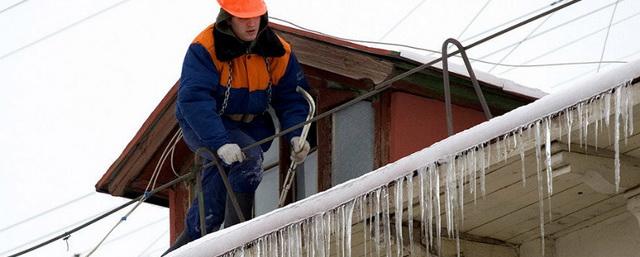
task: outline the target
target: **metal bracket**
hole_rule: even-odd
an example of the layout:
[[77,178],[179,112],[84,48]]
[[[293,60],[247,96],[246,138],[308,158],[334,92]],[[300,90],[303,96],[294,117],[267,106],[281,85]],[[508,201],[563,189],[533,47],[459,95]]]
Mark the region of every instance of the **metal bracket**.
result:
[[449,39],[445,40],[442,46],[442,65],[444,85],[445,103],[446,114],[447,130],[449,136],[453,135],[453,126],[452,111],[450,90],[450,86],[448,66],[448,51],[447,49],[449,44],[454,44],[458,48],[470,77],[477,96],[480,102],[486,118],[488,121],[493,117],[489,109],[471,65],[467,56],[465,49],[460,42],[450,37]]

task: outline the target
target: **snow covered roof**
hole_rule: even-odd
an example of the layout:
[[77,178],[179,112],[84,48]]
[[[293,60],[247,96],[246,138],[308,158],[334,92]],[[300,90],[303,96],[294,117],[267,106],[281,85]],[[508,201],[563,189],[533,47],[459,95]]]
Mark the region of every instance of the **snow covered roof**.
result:
[[[432,167],[436,163],[451,163],[452,158],[470,153],[476,153],[485,144],[499,140],[507,141],[506,137],[524,129],[535,127],[537,131],[536,136],[536,144],[540,147],[540,125],[548,127],[550,119],[559,115],[570,117],[575,108],[587,103],[595,103],[599,106],[607,106],[605,116],[609,117],[609,111],[615,112],[617,132],[620,124],[627,121],[617,119],[632,119],[633,115],[629,116],[629,106],[633,106],[636,100],[632,90],[627,90],[633,80],[635,84],[640,76],[640,59],[605,73],[596,74],[560,91],[544,97],[533,103],[519,108],[443,140],[431,146],[360,177],[351,180],[323,192],[237,225],[208,235],[173,252],[169,256],[219,256],[235,249],[244,250],[244,246],[255,245],[260,242],[255,240],[276,231],[294,227],[287,231],[300,231],[301,222],[316,222],[323,214],[346,204],[353,210],[353,202],[373,191],[400,179],[413,175],[415,171],[424,172],[426,167]],[[549,143],[550,133],[547,128],[545,144]],[[294,233],[289,236],[301,239],[302,235]],[[613,110],[609,110],[610,102],[615,102]],[[582,110],[578,113],[581,122],[583,117]],[[288,244],[302,244],[294,240]],[[616,133],[616,139],[620,138],[619,132]],[[507,140],[517,140],[517,136],[512,138]],[[607,96],[596,99],[597,96]],[[584,121],[585,126],[590,121]]]
[[[486,72],[475,70],[473,70],[478,80],[497,86],[508,92],[535,98],[540,98],[548,94],[538,88],[532,88],[522,85],[510,80],[501,78]],[[410,50],[404,50],[399,53],[401,57],[422,63],[427,63],[439,57],[423,55]],[[449,62],[449,71],[460,75],[468,77],[468,73],[465,66],[450,62]],[[442,61],[432,66],[437,68],[442,69]]]

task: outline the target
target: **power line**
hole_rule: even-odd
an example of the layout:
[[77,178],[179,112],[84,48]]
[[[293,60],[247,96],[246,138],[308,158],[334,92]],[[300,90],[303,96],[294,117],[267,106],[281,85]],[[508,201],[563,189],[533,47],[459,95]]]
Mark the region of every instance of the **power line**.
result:
[[[443,54],[439,51],[405,44],[386,42],[372,41],[366,40],[347,38],[332,35],[308,28],[299,25],[290,21],[276,17],[272,16],[268,18],[282,22],[303,30],[321,35],[328,37],[345,41],[360,43],[401,47],[432,53],[440,55]],[[488,61],[480,59],[474,58],[468,58],[471,60],[477,62],[493,65],[508,67],[518,67],[522,68],[533,67],[559,66],[580,65],[596,64],[600,62],[596,61],[581,61],[558,63],[534,64],[508,64]],[[601,61],[601,63],[628,63],[623,61]],[[453,57],[459,57],[458,55]]]
[[[131,230],[117,237],[107,241],[102,245],[107,245],[111,244],[138,233],[150,227],[168,219],[169,218],[166,217],[159,219],[146,224]],[[92,249],[93,248],[89,248],[79,252],[83,255],[86,252]]]
[[165,231],[150,243],[138,256],[139,257],[141,257],[153,246],[163,237],[168,233],[168,230],[165,230]]
[[53,242],[71,235],[77,231],[82,229],[112,214],[132,204],[137,202],[143,198],[147,198],[154,195],[154,194],[170,187],[174,185],[190,178],[191,176],[191,172],[173,180],[168,183],[157,188],[153,190],[127,202],[97,217],[55,237],[29,248],[15,254],[8,256],[11,257],[19,256],[32,251],[41,247],[49,244]]
[[457,38],[461,38],[462,36],[475,21],[485,9],[490,3],[493,0],[488,0],[483,6],[476,14],[463,30],[461,32],[458,36]]
[[[607,42],[609,35],[612,23],[615,15],[619,0],[616,0],[613,11],[612,12],[607,30],[607,31],[603,45],[601,54],[600,59],[601,60],[603,59],[606,48]],[[599,64],[597,69],[598,73],[600,69],[600,64]]]
[[[548,21],[550,17],[554,16],[553,15],[549,15],[537,26],[522,40],[516,45],[505,55],[497,62],[501,63],[513,53],[521,44],[529,39],[533,33],[534,33]],[[489,74],[490,73],[499,65],[495,64],[494,65],[491,69],[488,70]],[[602,60],[603,59],[599,60],[602,61]]]
[[[594,10],[593,10],[589,12],[572,19],[565,22],[557,25],[539,33],[530,36],[528,40],[529,40],[533,39],[564,26],[577,21],[581,19],[589,16],[595,13],[603,10],[614,4],[615,3],[611,3]],[[506,46],[480,57],[480,59],[484,59],[497,53],[505,50],[519,43],[520,42],[517,42]],[[622,0],[620,1],[624,1],[626,0]]]
[[[564,48],[574,44],[594,35],[608,28],[606,26],[597,30],[571,41],[551,50],[539,55],[524,62],[522,64],[526,64],[544,57],[550,54],[558,51]],[[621,23],[629,20],[640,15],[640,11],[635,13],[629,16],[617,21],[616,22],[611,25],[615,26]],[[509,72],[513,70],[515,68],[512,68],[507,70],[500,73],[500,74],[504,74]]]
[[23,0],[21,1],[16,3],[0,11],[0,14],[4,13],[4,12],[9,10],[28,1],[29,0]]
[[[79,221],[74,223],[58,229],[45,235],[38,237],[20,245],[13,248],[0,253],[0,255],[3,255],[14,251],[23,247],[31,244],[58,233],[72,227],[76,226],[93,218],[100,217],[100,214],[104,215],[106,212],[107,214],[109,209],[106,210],[85,218]],[[59,238],[66,238],[66,234],[65,236]],[[18,256],[16,255],[11,255],[14,256]]]
[[426,2],[426,0],[422,0],[420,3],[415,6],[403,17],[395,24],[384,34],[379,39],[379,40],[383,40],[385,38],[401,24],[405,20],[410,16],[420,7]]
[[[441,57],[421,65],[376,85],[374,89],[334,108],[318,115],[311,119],[300,123],[264,139],[256,142],[242,149],[245,150],[255,147],[282,136],[305,125],[316,121],[366,99],[378,94],[387,89],[395,82],[400,80],[441,61]],[[192,172],[177,178],[166,184],[152,191],[137,197],[111,211],[100,216],[84,224],[47,241],[8,257],[19,256],[48,244],[61,238],[68,236],[77,231],[127,206],[139,201],[141,199],[145,199],[158,192],[170,187],[191,177]],[[572,5],[583,0],[573,0],[564,4],[551,9],[527,19],[493,34],[483,38],[463,48],[465,51],[511,31],[531,22]],[[459,53],[462,49],[450,53],[447,57],[453,56]]]
[[503,23],[476,34],[466,38],[459,41],[464,42],[465,42],[485,34],[511,23],[539,12],[543,10],[558,4],[566,0],[558,0],[539,8],[531,11],[520,16],[507,21]]
[[97,16],[115,8],[131,0],[122,0],[108,7],[86,17],[73,23],[62,28],[52,33],[46,35],[34,41],[14,50],[7,53],[1,56],[0,57],[0,61],[14,54],[30,47],[54,36],[76,26],[80,24]]
[[[552,89],[565,84],[569,82],[573,81],[579,78],[583,77],[583,76],[596,71],[596,69],[593,69],[586,72],[580,74],[569,79],[563,81],[554,85],[551,87]],[[640,49],[629,54],[619,58],[620,59],[625,59],[638,54],[640,53]]]
[[0,229],[0,232],[3,232],[17,226],[25,223],[54,211],[63,207],[65,207],[73,203],[88,197],[94,194],[96,194],[96,192],[91,192],[89,193],[84,195],[64,203],[47,210],[41,212],[37,214],[30,217],[24,219],[13,224]]

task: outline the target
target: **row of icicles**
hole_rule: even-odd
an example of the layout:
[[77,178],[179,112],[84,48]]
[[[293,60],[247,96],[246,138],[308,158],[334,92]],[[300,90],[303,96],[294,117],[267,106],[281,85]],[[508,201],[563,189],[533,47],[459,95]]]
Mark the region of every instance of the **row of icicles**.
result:
[[[545,239],[544,225],[545,221],[544,204],[545,192],[550,206],[553,190],[553,178],[551,156],[551,141],[565,136],[570,152],[572,140],[570,130],[577,134],[579,146],[587,147],[589,130],[593,129],[594,146],[598,146],[598,134],[606,131],[607,140],[611,140],[609,127],[613,122],[615,161],[615,184],[617,192],[620,182],[620,140],[633,134],[634,87],[628,81],[616,87],[567,108],[515,129],[489,142],[485,142],[452,156],[444,157],[436,163],[428,163],[423,167],[328,211],[288,225],[276,231],[258,238],[225,254],[224,256],[287,257],[326,257],[330,256],[351,257],[353,251],[357,251],[357,256],[443,256],[443,237],[455,241],[457,256],[460,256],[460,231],[464,231],[464,194],[467,189],[475,204],[478,192],[484,198],[487,193],[485,176],[491,165],[518,155],[522,163],[522,185],[527,186],[524,161],[526,149],[535,148],[540,224],[540,238]],[[414,218],[402,219],[406,210],[406,217],[420,217],[420,228],[414,229]],[[419,202],[419,213],[414,213],[413,203],[416,196]],[[544,256],[544,240],[540,240]],[[414,192],[414,180],[419,189]],[[548,205],[549,215],[551,220],[551,209]]]

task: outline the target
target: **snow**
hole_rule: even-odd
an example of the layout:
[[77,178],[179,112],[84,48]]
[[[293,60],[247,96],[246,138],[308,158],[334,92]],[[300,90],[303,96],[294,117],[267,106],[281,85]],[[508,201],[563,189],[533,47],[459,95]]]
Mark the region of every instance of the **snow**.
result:
[[[534,98],[542,98],[548,94],[538,88],[531,88],[517,83],[510,80],[497,77],[489,73],[473,69],[478,80],[501,88],[505,91]],[[427,63],[440,57],[436,57],[424,55],[408,50],[404,50],[399,53],[401,57],[422,63]],[[451,62],[448,62],[450,72],[462,75],[467,77],[469,76],[465,66]],[[442,65],[440,61],[439,63],[432,65],[442,70]]]
[[[375,198],[378,204],[374,204],[378,214],[382,205],[384,234],[387,253],[390,253],[389,232],[389,194],[387,186],[391,182],[400,180],[427,165],[427,170],[443,172],[449,170],[444,186],[451,192],[447,193],[447,208],[454,208],[457,200],[455,183],[464,180],[464,173],[459,173],[456,177],[456,171],[466,164],[457,162],[453,157],[472,149],[477,149],[483,173],[485,168],[485,150],[482,145],[496,138],[502,138],[503,149],[507,147],[506,135],[532,124],[536,125],[536,140],[539,144],[549,139],[542,140],[539,131],[543,119],[577,104],[588,112],[588,106],[582,102],[596,95],[604,93],[632,79],[640,77],[640,59],[605,73],[598,74],[542,98],[537,101],[452,136],[424,149],[360,177],[348,181],[323,192],[258,217],[251,220],[208,235],[182,247],[167,256],[173,257],[178,256],[219,256],[268,234],[270,239],[276,230],[280,236],[280,249],[291,249],[293,244],[301,245],[300,238],[301,222],[310,222],[314,228],[323,223],[319,237],[323,237],[325,242],[329,240],[325,231],[332,228],[330,224],[351,224],[344,221],[344,217],[352,214],[355,198],[358,202],[364,194],[366,199],[374,196],[371,191],[375,189]],[[461,224],[453,224],[456,217],[448,217],[449,229],[454,229]],[[375,232],[376,242],[380,242],[379,237],[379,218],[376,218]],[[282,233],[288,233],[289,242],[288,246],[284,246]],[[434,176],[435,186],[428,190],[439,190],[438,176]],[[435,162],[448,163],[444,168],[433,167]],[[538,174],[538,181],[542,186],[542,174]],[[450,210],[454,214],[462,209],[447,210],[447,216]],[[344,214],[344,204],[347,204],[348,214]],[[434,198],[438,198],[439,192],[433,191]],[[428,183],[431,184],[431,178],[427,172]],[[618,97],[615,104],[622,103]],[[333,231],[344,231],[342,227]],[[500,159],[502,154],[497,154],[496,158]],[[342,237],[339,241],[351,239]],[[616,110],[616,118],[621,114]],[[540,233],[544,236],[543,226]],[[566,126],[571,126],[571,122],[567,122]],[[440,204],[433,204],[437,209]],[[262,237],[258,242],[265,242]],[[376,251],[381,251],[376,244]],[[623,136],[629,133],[626,129]],[[579,110],[579,117],[583,115]],[[568,117],[572,112],[567,112]]]

